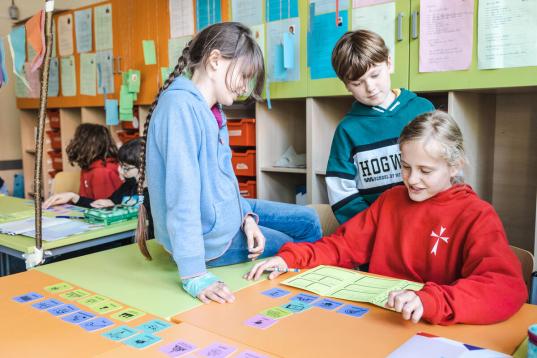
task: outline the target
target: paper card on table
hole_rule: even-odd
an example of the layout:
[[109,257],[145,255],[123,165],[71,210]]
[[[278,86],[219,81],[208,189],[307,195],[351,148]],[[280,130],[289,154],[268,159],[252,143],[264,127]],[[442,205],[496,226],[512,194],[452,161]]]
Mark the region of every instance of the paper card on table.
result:
[[251,32],[254,39],[260,48],[262,52],[263,56],[264,59],[265,57],[265,52],[266,54],[265,47],[265,27],[264,23],[259,25],[255,25],[250,27]]
[[47,310],[49,313],[55,316],[59,316],[67,314],[74,312],[79,311],[79,308],[73,305],[69,304],[64,304],[66,305],[57,306]]
[[369,310],[369,309],[363,307],[352,305],[345,305],[335,312],[355,317],[361,317],[366,314]]
[[[266,47],[267,57],[268,77],[271,82],[296,81],[300,79],[300,19],[296,18],[292,18],[284,20],[271,22],[266,25]],[[284,62],[284,57],[282,40],[284,33],[294,32],[295,40],[293,42],[294,48],[293,52],[294,56],[294,63],[292,67],[285,71]]]
[[89,297],[78,300],[77,299],[77,303],[87,306],[90,306],[107,301],[110,299],[100,295],[94,295]]
[[295,36],[294,34],[289,32],[285,32],[283,35],[282,43],[283,51],[283,66],[286,70],[288,69],[292,69],[294,65],[294,46]]
[[55,58],[51,58],[50,63],[49,72],[48,95],[50,97],[55,97],[59,95],[59,67],[58,58],[54,57]]
[[123,343],[138,349],[141,349],[156,343],[160,341],[162,339],[159,337],[147,334],[143,333],[145,334],[140,334],[130,338],[122,342]]
[[274,22],[274,21],[298,17],[298,0],[266,0],[266,21]]
[[115,125],[119,124],[118,103],[118,101],[114,99],[106,99],[105,104],[106,120],[106,124],[109,125]]
[[240,22],[248,26],[252,26],[264,23],[263,22],[262,15],[262,0],[233,0],[232,3],[232,17],[234,22]]
[[161,347],[159,350],[170,357],[178,357],[189,353],[197,348],[196,346],[190,343],[185,341],[180,340],[171,344]]
[[47,291],[52,293],[61,292],[69,290],[73,288],[74,287],[69,284],[64,282],[60,282],[60,283],[48,286],[44,288]]
[[259,354],[259,353],[251,351],[243,351],[236,356],[236,358],[268,358],[267,356]]
[[63,96],[75,96],[77,88],[76,85],[75,59],[76,57],[72,56],[66,57],[62,57],[60,65],[61,77],[60,75],[61,81],[61,91]]
[[389,50],[391,56],[392,64],[395,65],[395,35],[396,31],[395,27],[396,21],[396,2],[392,0],[384,3],[377,4],[372,6],[360,7],[352,10],[352,30],[365,29],[375,32],[381,36]]
[[170,327],[171,327],[171,324],[167,322],[157,319],[143,323],[135,328],[149,334],[158,332]]
[[58,16],[58,37],[59,55],[62,57],[73,55],[73,18],[71,13],[66,15]]
[[290,300],[295,300],[303,303],[308,304],[318,299],[320,297],[318,296],[312,295],[304,293],[301,293],[297,295],[290,298]]
[[198,355],[202,357],[213,358],[223,358],[227,357],[233,353],[236,349],[236,348],[225,344],[219,343],[215,343],[199,351],[197,354]]
[[530,66],[537,66],[537,20],[537,7],[534,1],[485,0],[479,0],[478,5],[478,45],[478,69],[487,69]]
[[178,38],[172,38],[168,40],[168,66],[173,68],[177,65],[179,57],[182,55],[183,50],[188,43],[192,38],[192,36],[186,36]]
[[185,36],[190,35],[194,33],[194,15],[193,0],[169,0],[169,13],[170,33],[170,37],[173,38]]
[[218,23],[222,21],[221,16],[221,3],[218,1],[196,0],[196,30],[199,31],[208,26],[212,24]]
[[430,0],[420,3],[420,35],[419,58],[419,72],[432,72],[462,70],[470,68],[472,60],[474,4],[473,0]]
[[267,317],[275,319],[279,319],[288,316],[292,314],[292,312],[281,307],[274,307],[267,309],[260,312],[260,314],[261,314]]
[[75,11],[75,32],[77,52],[80,53],[88,52],[92,50],[92,9],[85,9],[83,10]]
[[310,308],[311,306],[305,303],[298,301],[295,300],[282,305],[282,309],[283,308],[294,313],[297,313],[302,312]]
[[334,300],[324,298],[312,304],[313,306],[328,310],[332,310],[342,305],[342,303]]
[[128,322],[132,320],[136,319],[145,315],[145,313],[141,311],[134,309],[126,309],[112,315],[111,317],[120,321],[124,322]]
[[111,301],[104,301],[90,306],[91,309],[96,312],[100,314],[103,314],[119,310],[120,309],[124,307],[118,303]]
[[112,4],[105,4],[94,8],[94,18],[95,40],[95,50],[98,51],[113,49],[113,40],[112,36],[113,32],[112,19]]
[[95,96],[96,94],[97,81],[96,62],[96,57],[95,53],[81,53],[80,56],[80,81],[81,85],[80,92],[83,95]]
[[14,297],[13,300],[20,303],[25,303],[37,300],[44,297],[43,295],[34,292],[30,292],[19,296]]
[[80,324],[81,327],[87,331],[95,331],[114,325],[114,322],[104,317],[97,317],[97,318],[89,320],[87,320]]
[[90,295],[90,293],[81,289],[77,289],[72,291],[71,291],[60,294],[60,297],[70,300],[75,300],[81,298],[86,297]]
[[39,310],[45,310],[56,306],[63,305],[63,302],[60,301],[55,299],[48,299],[32,304],[32,308],[33,307]]
[[107,50],[103,51],[96,52],[97,82],[97,94],[110,94],[115,92],[114,84],[113,65],[113,57],[112,50]]
[[91,313],[83,311],[79,311],[74,313],[73,313],[63,317],[61,319],[65,321],[70,323],[77,324],[95,317],[95,315]]
[[152,65],[156,64],[156,57],[155,42],[152,40],[143,40],[142,43],[143,46],[144,60],[145,65]]
[[269,296],[267,297],[277,298],[285,296],[291,293],[289,291],[279,288],[271,288],[271,289],[261,292],[264,295]]
[[138,333],[138,331],[130,327],[126,326],[121,326],[114,329],[104,333],[102,335],[107,338],[114,341],[118,341],[126,338]]
[[277,320],[261,315],[257,315],[245,321],[245,324],[249,326],[257,328],[264,329],[268,328],[277,323]]
[[441,357],[445,358],[468,357],[483,357],[494,358],[511,357],[510,355],[473,346],[449,339],[432,335],[427,333],[419,332],[402,345],[387,356],[390,358],[408,358],[420,356],[423,357]]

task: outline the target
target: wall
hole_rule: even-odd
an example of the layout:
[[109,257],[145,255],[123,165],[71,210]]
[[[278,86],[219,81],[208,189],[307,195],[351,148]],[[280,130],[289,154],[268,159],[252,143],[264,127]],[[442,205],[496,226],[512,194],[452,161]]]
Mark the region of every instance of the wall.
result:
[[[4,47],[7,51],[6,62],[6,68],[8,72],[9,82],[7,86],[0,88],[0,176],[6,180],[9,190],[12,191],[12,181],[14,173],[22,173],[22,163],[18,161],[22,159],[20,133],[19,112],[16,106],[16,100],[14,92],[14,81],[13,77],[11,56],[6,36],[10,31],[12,26],[12,22],[9,18],[8,13],[8,9],[11,4],[11,0],[0,0],[0,37],[4,43]],[[45,1],[33,0],[14,0],[20,11],[20,19],[28,18],[43,8]],[[95,3],[102,2],[102,0],[55,0],[55,9],[71,9]],[[9,170],[1,170],[7,166],[13,168]]]

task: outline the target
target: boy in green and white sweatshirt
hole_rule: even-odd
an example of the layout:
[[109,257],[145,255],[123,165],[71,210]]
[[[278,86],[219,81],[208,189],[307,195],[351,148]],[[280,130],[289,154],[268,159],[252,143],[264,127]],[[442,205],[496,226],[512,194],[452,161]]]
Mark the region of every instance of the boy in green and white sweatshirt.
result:
[[332,65],[339,78],[356,100],[335,131],[327,167],[326,180],[329,202],[338,221],[342,224],[371,205],[382,192],[394,186],[402,183],[400,157],[398,138],[403,127],[418,115],[435,109],[431,102],[405,89],[391,89],[390,72],[392,64],[388,49],[379,34],[365,30],[358,30],[344,34],[336,44],[332,54]]

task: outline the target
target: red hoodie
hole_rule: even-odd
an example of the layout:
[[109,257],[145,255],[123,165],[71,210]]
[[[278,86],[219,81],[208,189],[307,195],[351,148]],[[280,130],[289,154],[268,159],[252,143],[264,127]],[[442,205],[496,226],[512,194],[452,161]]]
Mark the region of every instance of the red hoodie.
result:
[[370,207],[339,227],[335,233],[313,244],[309,243],[285,244],[278,253],[290,267],[312,268],[322,264],[352,268],[368,262],[371,273],[425,283],[424,288],[417,293],[424,307],[423,318],[431,323],[445,325],[458,323],[477,324],[488,324],[505,320],[515,313],[527,299],[527,290],[522,276],[520,263],[508,245],[503,227],[493,207],[478,197],[468,185],[456,185],[451,188],[423,202],[414,202],[409,198],[406,187],[398,186],[384,192]]
[[79,195],[85,197],[93,199],[105,199],[110,197],[114,191],[120,187],[123,182],[119,176],[118,167],[118,163],[114,159],[108,158],[104,166],[102,160],[96,160],[90,165],[89,169],[81,171]]

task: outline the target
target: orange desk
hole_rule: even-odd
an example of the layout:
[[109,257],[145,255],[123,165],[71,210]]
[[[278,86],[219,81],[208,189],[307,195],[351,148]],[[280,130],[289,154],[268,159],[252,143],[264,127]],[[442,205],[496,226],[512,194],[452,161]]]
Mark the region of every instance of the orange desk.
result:
[[[527,329],[530,324],[537,322],[537,306],[526,305],[514,316],[509,320],[498,324],[478,326],[473,325],[437,326],[424,323],[415,324],[403,320],[400,314],[368,304],[338,300],[370,309],[361,319],[314,307],[306,311],[282,318],[273,326],[264,330],[253,328],[243,322],[265,309],[286,304],[293,295],[303,291],[277,283],[292,274],[286,274],[273,281],[265,281],[236,293],[236,301],[232,304],[221,304],[211,303],[174,316],[171,320],[177,323],[184,322],[283,357],[352,357],[356,356],[373,357],[383,357],[397,348],[416,333],[422,331],[470,344],[511,354],[527,335]],[[279,287],[292,292],[291,294],[280,298],[270,298],[260,293],[273,287]]]

